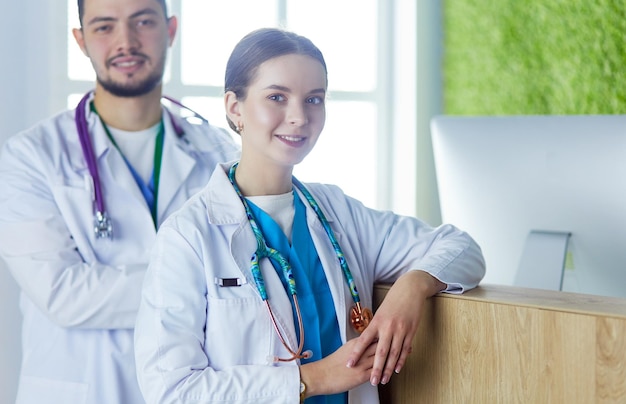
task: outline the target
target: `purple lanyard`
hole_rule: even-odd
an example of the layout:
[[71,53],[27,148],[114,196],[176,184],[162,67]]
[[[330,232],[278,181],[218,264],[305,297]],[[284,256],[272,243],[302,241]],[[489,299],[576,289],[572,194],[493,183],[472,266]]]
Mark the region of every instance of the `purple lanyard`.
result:
[[[112,239],[113,231],[111,221],[105,209],[104,199],[94,151],[90,138],[86,113],[86,105],[92,92],[90,91],[81,99],[76,109],[75,116],[75,122],[84,158],[93,182],[93,195],[95,212],[94,215],[94,231],[96,238],[107,238]],[[173,128],[180,139],[184,134],[183,129],[176,121],[172,112],[166,109],[171,120]],[[194,111],[186,107],[178,101],[169,97],[164,96],[165,99],[179,107],[184,108],[192,112],[198,118],[205,122],[208,122],[203,117]]]

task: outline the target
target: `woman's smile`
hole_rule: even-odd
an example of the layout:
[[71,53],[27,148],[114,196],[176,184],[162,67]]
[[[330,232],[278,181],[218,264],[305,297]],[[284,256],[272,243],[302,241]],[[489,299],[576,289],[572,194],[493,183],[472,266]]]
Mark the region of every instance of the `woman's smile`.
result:
[[290,146],[297,147],[303,146],[306,140],[306,137],[302,136],[294,135],[275,135],[276,137],[284,143]]

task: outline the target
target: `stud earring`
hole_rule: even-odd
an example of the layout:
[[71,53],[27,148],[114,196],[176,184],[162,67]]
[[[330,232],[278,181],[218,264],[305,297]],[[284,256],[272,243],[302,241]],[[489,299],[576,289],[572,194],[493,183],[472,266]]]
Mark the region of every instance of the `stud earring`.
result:
[[240,135],[241,134],[244,128],[243,125],[243,123],[239,122],[237,125],[237,131]]

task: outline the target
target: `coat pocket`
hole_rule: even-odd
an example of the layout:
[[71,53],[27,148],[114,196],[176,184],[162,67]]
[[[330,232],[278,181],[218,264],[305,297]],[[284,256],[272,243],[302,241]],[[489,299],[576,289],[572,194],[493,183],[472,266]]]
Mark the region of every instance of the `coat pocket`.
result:
[[207,299],[207,322],[205,338],[205,350],[211,367],[217,370],[223,369],[230,366],[248,364],[266,364],[268,356],[272,351],[273,331],[266,308],[262,301],[257,296],[248,298],[231,298],[225,299],[211,298]]
[[83,404],[87,403],[87,399],[88,385],[84,383],[62,381],[30,376],[22,376],[20,380],[16,404],[32,404],[36,403],[57,404]]

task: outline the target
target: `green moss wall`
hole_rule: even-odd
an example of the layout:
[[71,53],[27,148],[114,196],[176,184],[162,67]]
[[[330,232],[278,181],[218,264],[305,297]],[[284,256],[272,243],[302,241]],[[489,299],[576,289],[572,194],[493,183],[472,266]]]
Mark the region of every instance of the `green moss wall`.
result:
[[573,114],[626,114],[626,1],[608,0],[444,0],[444,109],[446,114],[461,115]]

